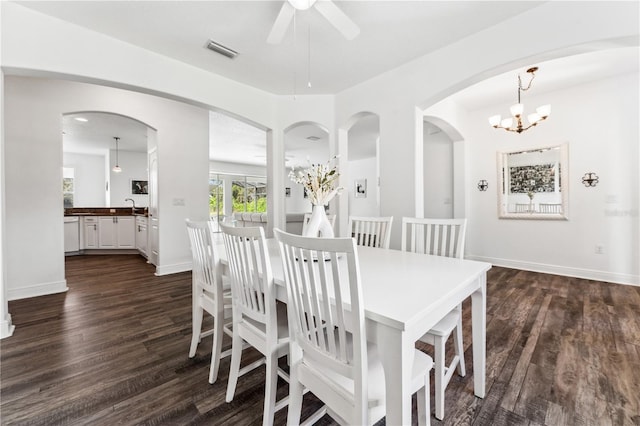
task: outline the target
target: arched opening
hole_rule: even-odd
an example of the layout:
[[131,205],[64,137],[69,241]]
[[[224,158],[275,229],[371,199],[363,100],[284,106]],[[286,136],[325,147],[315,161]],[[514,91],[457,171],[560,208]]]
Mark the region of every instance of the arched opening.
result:
[[267,148],[267,131],[223,112],[213,111],[209,113],[210,130],[209,135],[209,217],[216,225],[213,230],[220,231],[218,224],[224,221],[239,221],[241,224],[267,226],[268,195]]
[[[285,195],[285,215],[286,231],[298,234],[302,233],[302,223],[305,213],[311,213],[312,206],[302,186],[292,181],[288,175],[290,171],[306,168],[313,164],[324,164],[331,160],[328,129],[316,122],[299,122],[291,125],[284,130],[284,155],[285,165],[284,169]],[[329,204],[328,210],[334,210],[334,205],[333,199]]]
[[379,178],[380,174],[379,148],[380,140],[380,124],[378,115],[371,112],[361,112],[353,115],[339,130],[338,135],[339,168],[341,175],[341,184],[345,189],[346,194],[341,195],[338,205],[339,212],[337,222],[339,230],[346,230],[348,221],[349,215],[368,216],[379,216],[381,211]]
[[[65,208],[80,207],[118,207],[127,205],[126,199],[132,200],[136,207],[149,207],[148,185],[148,133],[155,130],[135,118],[111,112],[83,111],[63,114],[62,119],[64,204]],[[120,172],[112,171],[116,164],[120,166]]]
[[423,122],[423,173],[422,180],[424,203],[423,209],[425,218],[451,218],[456,217],[456,201],[463,199],[464,193],[456,195],[456,191],[463,191],[464,179],[464,170],[455,165],[460,164],[464,167],[464,158],[459,157],[464,154],[455,148],[455,142],[462,142],[462,137],[458,131],[445,121],[437,117],[431,116],[425,116]]

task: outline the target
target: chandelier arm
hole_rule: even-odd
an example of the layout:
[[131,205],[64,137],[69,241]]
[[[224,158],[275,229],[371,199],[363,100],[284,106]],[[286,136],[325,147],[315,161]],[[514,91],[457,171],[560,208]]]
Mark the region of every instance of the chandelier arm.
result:
[[530,89],[532,85],[532,83],[535,77],[535,75],[534,71],[530,71],[530,70],[527,72],[531,74],[531,78],[526,88],[523,88],[521,84],[520,76],[518,76],[519,80],[519,89],[523,91],[526,91]]

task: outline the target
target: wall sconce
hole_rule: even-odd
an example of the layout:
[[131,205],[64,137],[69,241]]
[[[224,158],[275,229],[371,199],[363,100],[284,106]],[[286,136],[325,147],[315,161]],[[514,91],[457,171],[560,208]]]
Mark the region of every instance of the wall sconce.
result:
[[582,179],[582,183],[587,187],[595,187],[599,180],[598,176],[594,173],[592,172],[588,172],[587,174],[586,172]]
[[477,185],[479,191],[486,191],[488,187],[488,182],[485,180],[480,180]]

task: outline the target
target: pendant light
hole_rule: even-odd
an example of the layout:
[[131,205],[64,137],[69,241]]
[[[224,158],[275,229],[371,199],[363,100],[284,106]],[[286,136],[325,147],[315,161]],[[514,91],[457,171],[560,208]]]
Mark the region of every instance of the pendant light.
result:
[[497,129],[503,129],[510,132],[515,132],[519,134],[535,126],[540,122],[546,120],[550,114],[551,105],[544,105],[537,108],[535,112],[528,115],[528,119],[529,125],[525,127],[522,122],[522,118],[524,110],[524,106],[521,102],[521,93],[530,89],[538,67],[531,67],[526,72],[531,75],[527,87],[523,87],[520,75],[518,75],[518,82],[517,103],[511,106],[510,111],[513,117],[502,119],[500,115],[495,115],[489,118],[490,125]]
[[119,152],[118,143],[120,138],[118,137],[114,137],[114,138],[116,142],[116,160],[115,165],[112,169],[112,171],[116,173],[120,173],[122,170],[120,166],[119,165]]

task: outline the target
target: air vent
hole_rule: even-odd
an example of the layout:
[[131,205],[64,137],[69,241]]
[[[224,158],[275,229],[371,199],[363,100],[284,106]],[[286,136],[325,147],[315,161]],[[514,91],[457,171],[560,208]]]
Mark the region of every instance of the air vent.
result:
[[210,50],[211,50],[229,58],[234,59],[238,54],[239,53],[235,51],[214,41],[210,40],[208,40],[206,47]]
[[305,138],[311,141],[316,141],[320,140],[320,137],[314,136],[309,136]]

